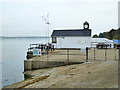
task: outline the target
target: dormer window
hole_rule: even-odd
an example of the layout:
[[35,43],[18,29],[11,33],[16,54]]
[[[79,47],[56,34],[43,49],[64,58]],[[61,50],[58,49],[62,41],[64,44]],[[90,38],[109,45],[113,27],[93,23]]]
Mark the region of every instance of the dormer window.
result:
[[57,41],[56,37],[52,37],[52,43],[57,43]]

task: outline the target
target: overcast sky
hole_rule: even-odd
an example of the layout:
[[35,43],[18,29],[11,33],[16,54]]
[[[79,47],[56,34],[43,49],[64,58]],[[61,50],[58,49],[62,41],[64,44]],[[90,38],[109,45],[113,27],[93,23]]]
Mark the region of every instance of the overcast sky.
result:
[[51,25],[50,26],[50,36],[54,29],[65,28],[78,28],[82,29],[83,27],[83,23],[86,21],[88,21],[92,30],[92,35],[101,33],[102,32],[108,31],[113,28],[117,29],[118,27],[118,0],[4,0],[0,1],[0,30],[2,30],[2,35],[7,36],[46,36],[48,31],[46,27],[45,22],[42,18],[42,16],[46,17],[46,16],[49,11],[49,17]]

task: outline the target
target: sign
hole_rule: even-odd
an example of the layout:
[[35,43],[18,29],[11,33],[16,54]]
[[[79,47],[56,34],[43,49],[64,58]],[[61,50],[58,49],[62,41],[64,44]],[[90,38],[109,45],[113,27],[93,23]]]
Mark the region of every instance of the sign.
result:
[[86,52],[86,48],[81,48],[81,52]]
[[33,49],[33,56],[41,56],[42,54],[41,49]]

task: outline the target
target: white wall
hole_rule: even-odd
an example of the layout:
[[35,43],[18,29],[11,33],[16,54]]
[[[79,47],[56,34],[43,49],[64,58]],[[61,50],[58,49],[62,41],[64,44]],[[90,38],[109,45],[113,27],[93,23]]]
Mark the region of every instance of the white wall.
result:
[[82,48],[91,47],[91,37],[63,37],[65,38],[61,37],[57,37],[57,43],[55,47],[58,48]]

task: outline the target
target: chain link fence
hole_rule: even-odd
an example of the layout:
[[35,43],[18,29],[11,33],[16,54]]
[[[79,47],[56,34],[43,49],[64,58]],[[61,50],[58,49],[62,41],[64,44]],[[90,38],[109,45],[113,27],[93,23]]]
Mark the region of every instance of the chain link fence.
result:
[[81,52],[81,50],[79,49],[56,49],[55,51],[50,52],[49,51],[47,56],[48,60],[49,61],[62,62],[69,64],[72,63],[80,63],[85,62],[86,58],[86,53],[85,52]]
[[40,57],[34,57],[34,60],[41,61],[47,61],[62,62],[68,63],[71,62],[86,62],[92,60],[103,61],[110,60],[108,61],[113,60],[119,60],[120,55],[119,51],[120,53],[120,49],[114,48],[96,49],[98,48],[85,48],[87,49],[83,52],[80,48],[75,49],[77,48],[70,49],[70,48],[68,49],[57,49],[50,51],[52,50],[42,52],[42,56]]
[[119,52],[120,52],[119,49],[115,48],[109,48],[109,49],[107,48],[103,49],[91,48],[87,48],[84,53],[81,49],[57,49],[54,51],[48,51],[48,54],[45,55],[47,55],[46,58],[47,61],[51,61],[62,62],[68,63],[75,62],[77,63],[82,62],[86,62],[92,60],[103,61],[110,60],[108,61],[113,60],[119,60],[120,55]]
[[99,49],[95,48],[92,48],[88,49],[88,60],[99,60],[103,61],[106,60],[104,61],[109,60],[109,61],[112,60],[119,60],[119,49],[115,48],[111,48]]
[[112,60],[116,61],[120,60],[120,47],[119,49],[115,48],[104,49],[90,48],[86,48],[84,51],[79,48],[80,49],[76,48],[78,49],[73,48],[73,49],[68,48],[66,49],[59,49],[43,51],[42,54],[42,56],[35,56],[28,60],[26,60],[24,61],[24,65],[25,71],[28,70],[30,70],[44,68],[60,66],[69,65],[76,64],[80,64],[86,62],[101,61],[114,61]]

